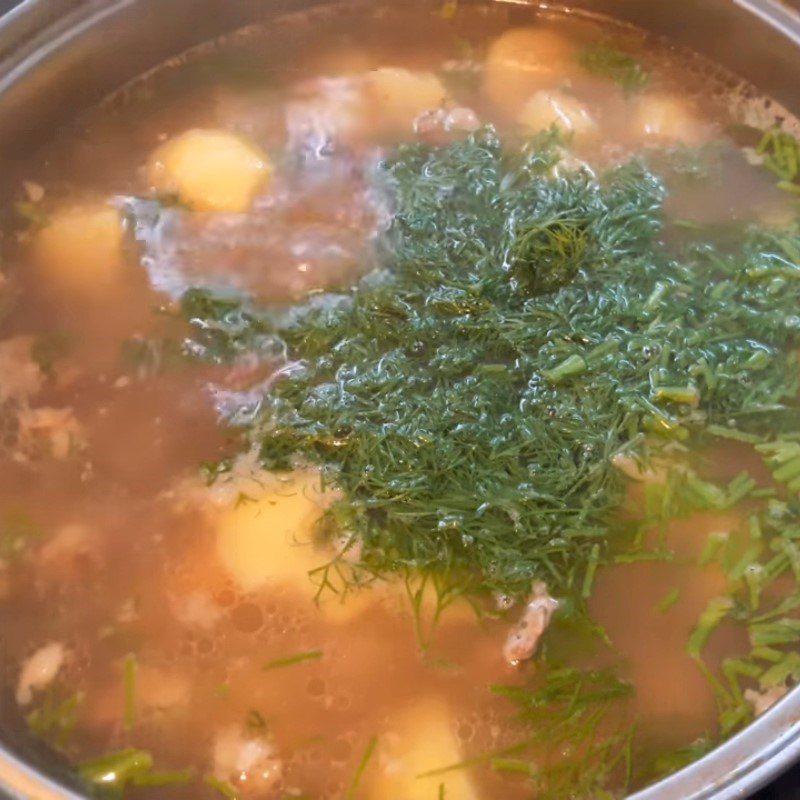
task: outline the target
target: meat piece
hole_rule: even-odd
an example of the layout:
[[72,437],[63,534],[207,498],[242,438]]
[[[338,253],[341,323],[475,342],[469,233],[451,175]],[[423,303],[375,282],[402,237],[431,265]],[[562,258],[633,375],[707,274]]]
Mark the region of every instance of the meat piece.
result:
[[788,689],[783,685],[779,685],[760,692],[752,689],[746,689],[744,693],[744,698],[752,707],[755,715],[759,716],[770,708],[787,693]]
[[532,598],[528,603],[522,617],[508,637],[503,649],[504,658],[510,665],[515,666],[533,657],[540,639],[558,606],[558,602],[548,594],[545,583],[539,582],[534,584]]
[[63,644],[56,642],[52,642],[42,647],[23,662],[16,692],[16,699],[19,705],[26,705],[32,702],[34,691],[45,688],[56,678],[66,658],[66,650]]

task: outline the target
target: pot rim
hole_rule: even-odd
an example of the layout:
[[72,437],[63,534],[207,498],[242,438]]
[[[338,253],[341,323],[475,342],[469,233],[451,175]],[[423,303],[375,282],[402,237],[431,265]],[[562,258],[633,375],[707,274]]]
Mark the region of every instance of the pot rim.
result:
[[[692,764],[629,796],[627,800],[733,800],[756,791],[800,759],[800,686],[798,686],[744,729]],[[93,26],[135,4],[136,0],[22,0],[19,4],[0,17],[0,94],[5,92],[50,54],[63,48]],[[27,800],[88,800],[89,796],[78,792],[40,771],[11,750],[0,740],[0,796],[6,791],[9,797]],[[800,51],[800,13],[779,0],[733,0],[733,4],[750,14],[791,42]],[[488,0],[498,3],[539,7],[544,10],[571,10],[568,3],[552,3],[533,0]],[[576,13],[586,13],[576,8]]]

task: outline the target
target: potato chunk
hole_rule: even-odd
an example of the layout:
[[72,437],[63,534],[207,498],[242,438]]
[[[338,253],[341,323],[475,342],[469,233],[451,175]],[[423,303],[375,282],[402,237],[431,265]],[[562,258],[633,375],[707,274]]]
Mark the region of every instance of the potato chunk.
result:
[[689,144],[700,144],[707,138],[704,127],[695,116],[686,102],[677,96],[665,94],[644,95],[637,101],[632,120],[633,133],[638,137],[649,139],[683,142]]
[[515,116],[520,105],[537,89],[554,88],[574,69],[576,62],[576,49],[572,43],[554,31],[537,27],[524,27],[510,30],[500,36],[490,46],[485,65],[483,90],[487,97],[500,108]]
[[43,279],[56,288],[75,294],[90,296],[101,294],[120,280],[123,267],[123,225],[117,210],[106,205],[68,207],[55,212],[50,219],[50,223],[38,233],[33,244],[33,259]]
[[417,116],[426,111],[441,106],[447,98],[447,93],[441,81],[434,74],[427,72],[416,72],[401,68],[384,67],[366,73],[366,90],[367,96],[378,117],[378,125],[393,129],[410,129]]
[[590,139],[598,134],[598,125],[583,104],[574,98],[557,91],[546,91],[542,90],[534,93],[523,105],[518,117],[518,122],[531,131],[536,132],[555,126],[563,133],[571,135],[580,140]]
[[239,213],[248,210],[257,192],[267,183],[272,170],[268,157],[256,147],[234,134],[219,130],[191,129],[167,141],[150,156],[147,169],[148,179],[155,191],[164,194],[174,194],[184,203],[196,210]]
[[321,491],[318,473],[311,471],[294,473],[285,479],[267,474],[262,493],[252,499],[244,498],[236,506],[221,515],[217,529],[217,549],[221,562],[243,591],[250,591],[271,585],[291,585],[309,594],[312,586],[307,573],[329,560],[331,556],[316,546],[313,540],[313,527],[335,494]]
[[391,719],[386,735],[379,738],[381,750],[378,764],[373,766],[368,796],[377,800],[431,800],[441,795],[440,786],[444,785],[444,796],[456,800],[475,800],[477,793],[467,769],[460,769],[425,778],[418,777],[423,773],[460,762],[464,758],[452,728],[451,714],[447,704],[438,698],[427,698]]

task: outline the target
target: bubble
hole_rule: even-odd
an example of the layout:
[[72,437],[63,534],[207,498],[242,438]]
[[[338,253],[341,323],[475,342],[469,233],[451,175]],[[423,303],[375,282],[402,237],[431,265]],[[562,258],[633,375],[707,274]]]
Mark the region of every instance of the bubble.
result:
[[218,591],[214,598],[217,604],[223,607],[231,607],[236,601],[236,594],[230,589],[226,589]]
[[261,610],[255,603],[242,603],[233,609],[231,613],[231,620],[235,628],[241,632],[246,633],[254,633],[260,630],[264,623],[264,618]]
[[344,739],[336,739],[331,747],[331,758],[336,761],[346,762],[350,757],[352,753],[352,744]]

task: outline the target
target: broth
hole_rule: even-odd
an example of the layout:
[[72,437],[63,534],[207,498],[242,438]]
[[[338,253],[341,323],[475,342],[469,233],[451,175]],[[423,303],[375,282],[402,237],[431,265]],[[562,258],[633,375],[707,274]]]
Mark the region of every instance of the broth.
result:
[[[792,474],[776,472],[793,455],[790,423],[768,417],[759,430],[736,422],[762,401],[748,397],[709,435],[698,370],[680,397],[654,373],[657,424],[701,432],[687,440],[629,428],[609,455],[627,477],[607,478],[577,497],[616,499],[612,508],[586,511],[586,530],[606,519],[608,527],[568,549],[574,519],[561,520],[517,563],[491,537],[526,537],[546,507],[522,520],[509,511],[503,528],[493,509],[454,511],[456,472],[479,473],[480,434],[462,451],[457,427],[433,449],[463,459],[434,478],[439,525],[419,540],[360,537],[357,520],[391,507],[374,472],[394,477],[400,498],[417,497],[412,473],[428,470],[427,431],[418,429],[420,461],[343,475],[358,458],[350,430],[315,428],[319,441],[305,453],[290,436],[288,454],[268,449],[311,406],[288,393],[314,359],[313,346],[335,322],[302,328],[314,313],[372,288],[414,231],[469,247],[455,228],[432,232],[408,210],[439,175],[442,208],[460,193],[447,171],[471,137],[486,164],[496,151],[487,124],[509,149],[490,169],[508,168],[523,142],[533,140],[559,163],[526,179],[592,192],[617,165],[642,158],[666,186],[657,246],[674,262],[714,246],[724,259],[747,226],[791,231],[796,208],[753,148],[762,133],[743,126],[738,84],[692,56],[608,22],[518,8],[448,4],[429,13],[341,8],[288,17],[201,48],[145,76],[64,131],[32,163],[6,241],[8,267],[0,290],[10,299],[0,346],[4,447],[0,470],[0,606],[4,716],[17,717],[77,765],[98,792],[138,797],[375,798],[614,797],[690,761],[779,697],[797,679],[797,575]],[[362,397],[389,403],[379,387],[357,394],[358,365],[329,384],[354,397],[354,428],[376,417]],[[531,230],[562,235],[560,252],[584,254],[586,227],[574,231],[574,208]],[[560,366],[534,374],[556,386],[596,362],[569,354],[569,340],[552,350]],[[465,323],[461,338],[469,372],[490,377],[512,367],[468,360],[482,340]],[[393,438],[408,405],[385,411],[383,453],[407,453]],[[547,504],[542,466],[512,493]],[[438,381],[417,390],[433,407],[457,355],[446,356]],[[752,356],[797,344],[770,328]],[[621,215],[604,241],[607,252],[623,252]],[[442,318],[475,318],[463,300],[431,299],[457,306]],[[646,440],[651,463],[642,473],[630,454]],[[788,366],[781,409],[797,407]],[[756,626],[778,620],[784,635],[758,637]],[[306,393],[320,406],[336,402],[314,386]],[[424,512],[404,505],[390,527]],[[408,178],[403,159],[430,158]],[[786,244],[780,262],[798,269]],[[569,281],[588,281],[584,263]],[[474,495],[493,491],[489,476]]]

